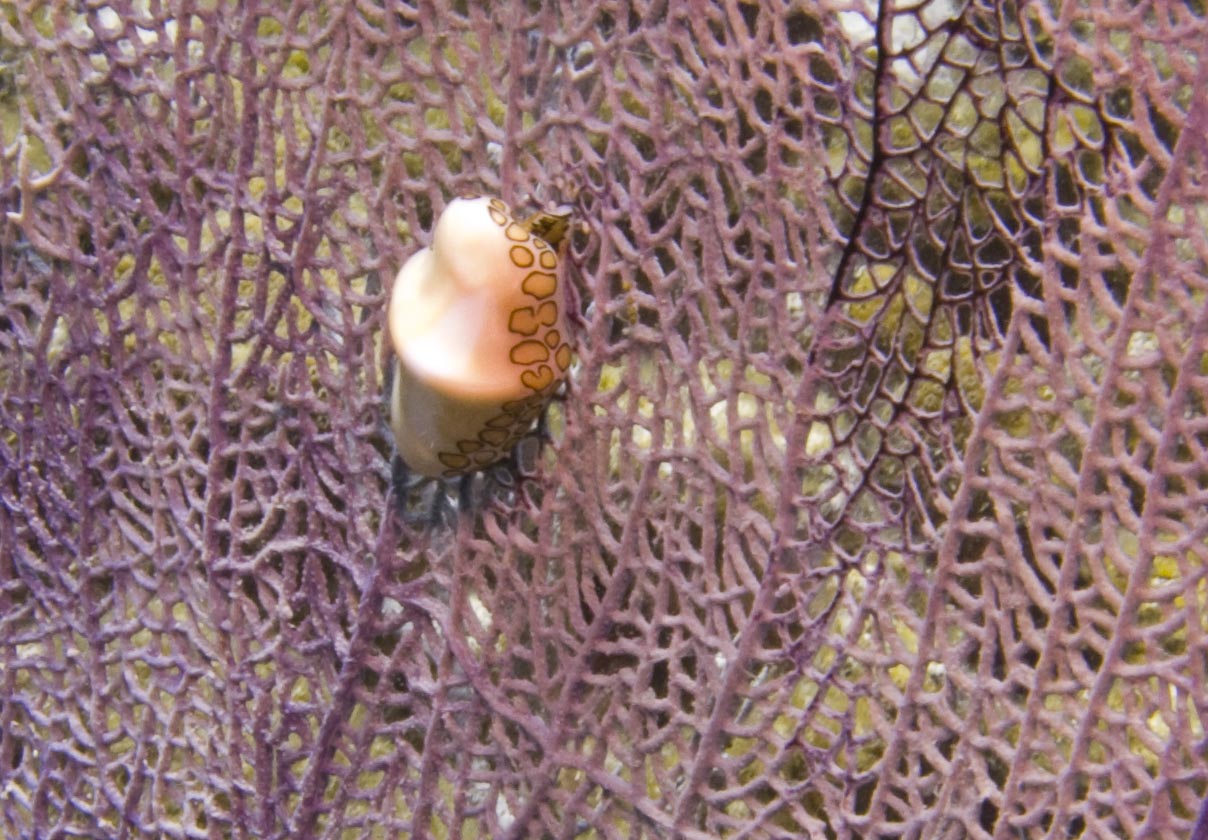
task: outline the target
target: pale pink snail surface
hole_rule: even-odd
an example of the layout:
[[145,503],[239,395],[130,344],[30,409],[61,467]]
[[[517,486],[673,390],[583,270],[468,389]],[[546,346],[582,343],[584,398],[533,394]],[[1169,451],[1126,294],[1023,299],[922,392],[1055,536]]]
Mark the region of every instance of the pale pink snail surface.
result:
[[505,457],[531,429],[569,369],[574,354],[568,341],[566,292],[557,271],[559,261],[553,246],[562,239],[569,216],[541,213],[518,223],[502,200],[486,198],[452,200],[436,224],[431,247],[421,249],[404,264],[395,281],[387,310],[388,334],[397,359],[391,399],[391,425],[400,457],[412,471],[428,476],[451,477],[486,467]]

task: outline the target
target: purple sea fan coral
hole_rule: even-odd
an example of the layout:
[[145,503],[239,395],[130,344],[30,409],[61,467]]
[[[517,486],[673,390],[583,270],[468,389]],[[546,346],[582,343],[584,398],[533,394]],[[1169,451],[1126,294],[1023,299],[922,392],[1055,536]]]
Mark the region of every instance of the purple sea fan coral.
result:
[[[0,837],[226,837],[1187,837],[1208,787],[1205,759],[1207,366],[1205,12],[1198,4],[655,4],[274,4],[252,1],[237,7],[118,2],[79,11],[24,2],[0,8]],[[550,436],[517,505],[502,496],[433,523],[392,515],[391,434],[380,403],[390,348],[383,315],[395,274],[456,195],[494,195],[510,203],[574,196],[587,230],[567,242],[588,302],[569,399],[549,407]]]

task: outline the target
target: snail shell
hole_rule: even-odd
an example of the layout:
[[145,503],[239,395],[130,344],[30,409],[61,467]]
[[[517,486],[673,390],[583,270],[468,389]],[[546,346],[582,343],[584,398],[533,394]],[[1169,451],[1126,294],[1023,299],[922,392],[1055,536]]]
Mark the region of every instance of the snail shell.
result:
[[558,257],[551,245],[532,231],[557,228],[548,213],[517,223],[507,205],[495,198],[453,199],[437,222],[431,247],[421,249],[405,263],[395,281],[388,307],[388,331],[397,360],[391,399],[391,425],[400,456],[413,471],[429,476],[449,477],[484,468],[504,457],[528,433],[565,377],[574,355],[568,342],[566,295],[558,274]]

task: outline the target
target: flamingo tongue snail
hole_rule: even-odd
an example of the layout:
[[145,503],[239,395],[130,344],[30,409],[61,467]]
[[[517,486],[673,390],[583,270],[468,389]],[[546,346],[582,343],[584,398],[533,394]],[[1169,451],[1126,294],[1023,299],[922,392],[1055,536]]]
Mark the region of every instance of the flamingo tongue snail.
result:
[[566,292],[558,275],[557,246],[565,234],[570,215],[538,213],[519,223],[501,199],[453,199],[437,222],[431,247],[421,249],[404,264],[395,281],[387,311],[389,337],[397,358],[391,398],[391,426],[400,456],[412,471],[431,477],[452,477],[483,468],[505,457],[531,428],[566,375],[574,355],[568,342]]

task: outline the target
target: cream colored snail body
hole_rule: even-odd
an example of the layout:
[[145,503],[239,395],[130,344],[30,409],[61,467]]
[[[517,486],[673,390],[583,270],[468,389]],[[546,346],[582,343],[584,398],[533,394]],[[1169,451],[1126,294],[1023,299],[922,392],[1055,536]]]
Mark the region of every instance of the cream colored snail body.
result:
[[429,476],[454,476],[485,467],[503,458],[532,427],[571,365],[572,351],[568,341],[566,300],[554,247],[564,234],[568,217],[543,213],[517,223],[506,204],[496,198],[453,199],[437,222],[431,247],[420,250],[404,264],[394,284],[387,313],[389,334],[397,359],[391,402],[391,423],[400,456],[413,471]]

